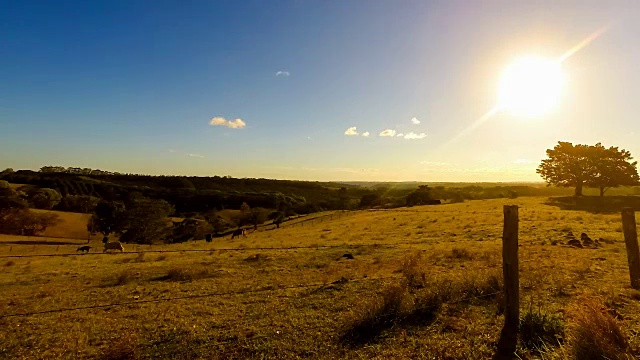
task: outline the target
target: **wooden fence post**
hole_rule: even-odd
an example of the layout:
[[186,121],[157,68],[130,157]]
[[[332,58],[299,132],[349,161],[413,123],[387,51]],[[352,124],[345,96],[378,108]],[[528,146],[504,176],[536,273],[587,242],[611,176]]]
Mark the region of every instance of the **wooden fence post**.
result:
[[635,214],[632,208],[624,208],[622,211],[622,221],[627,254],[631,285],[635,289],[640,289],[640,253],[638,245],[637,232],[636,227]]
[[502,251],[503,257],[503,270],[505,302],[505,320],[498,344],[497,352],[494,359],[510,359],[514,356],[517,343],[519,323],[519,277],[518,254],[518,206],[514,205],[504,205],[503,247]]

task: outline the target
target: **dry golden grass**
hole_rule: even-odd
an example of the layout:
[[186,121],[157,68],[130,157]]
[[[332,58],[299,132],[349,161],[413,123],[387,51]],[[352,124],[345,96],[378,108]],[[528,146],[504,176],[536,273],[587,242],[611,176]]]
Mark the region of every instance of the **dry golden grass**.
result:
[[[347,216],[298,227],[256,232],[242,239],[218,238],[212,244],[202,241],[171,245],[138,246],[125,243],[125,254],[92,255],[102,250],[99,238],[89,242],[93,247],[88,255],[49,257],[4,258],[0,264],[0,358],[21,359],[88,358],[164,358],[189,359],[268,358],[272,359],[323,358],[385,359],[390,358],[460,359],[486,359],[492,355],[502,324],[500,294],[488,296],[500,288],[502,204],[520,205],[521,305],[567,322],[566,340],[556,347],[543,342],[538,349],[519,347],[521,358],[576,358],[571,340],[578,323],[572,309],[586,293],[599,298],[615,316],[629,347],[613,349],[620,356],[638,356],[640,325],[640,296],[629,289],[628,273],[619,215],[564,210],[544,204],[544,197],[479,201],[390,211],[361,211]],[[75,255],[77,247],[86,243],[86,232],[77,240],[69,240],[69,245],[16,245],[0,238],[0,256],[54,253]],[[393,313],[387,326],[365,342],[343,342],[340,337],[356,322],[366,318],[368,313]],[[598,248],[575,249],[565,245],[565,228],[613,241]],[[2,315],[116,303],[125,305],[19,317],[1,317]],[[286,250],[257,250],[257,248],[310,247]],[[341,256],[347,252],[355,256],[352,261]],[[126,253],[146,250],[168,252]]]

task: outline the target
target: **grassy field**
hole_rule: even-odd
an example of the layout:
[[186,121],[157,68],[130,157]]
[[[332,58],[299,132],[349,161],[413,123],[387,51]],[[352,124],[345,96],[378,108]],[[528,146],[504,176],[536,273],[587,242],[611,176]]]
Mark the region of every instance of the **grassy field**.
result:
[[[258,231],[238,240],[216,239],[212,244],[201,241],[175,245],[125,246],[126,254],[102,254],[98,240],[90,243],[94,248],[89,254],[48,257],[28,257],[35,254],[74,254],[78,244],[86,243],[86,232],[68,244],[36,245],[15,243],[35,240],[1,237],[0,247],[0,358],[15,359],[144,359],[159,358],[192,359],[266,358],[275,359],[314,358],[380,359],[397,358],[436,359],[486,359],[492,356],[502,325],[501,261],[502,205],[520,205],[521,315],[524,329],[518,352],[521,358],[586,359],[594,344],[621,359],[640,355],[640,292],[631,289],[619,212],[594,213],[592,208],[567,211],[566,203],[550,202],[546,197],[490,200],[382,211],[359,211],[340,218],[269,231]],[[606,240],[600,247],[579,249],[564,245],[568,231]],[[77,308],[83,309],[19,316],[8,315]],[[346,252],[354,256],[352,260],[342,257]]]

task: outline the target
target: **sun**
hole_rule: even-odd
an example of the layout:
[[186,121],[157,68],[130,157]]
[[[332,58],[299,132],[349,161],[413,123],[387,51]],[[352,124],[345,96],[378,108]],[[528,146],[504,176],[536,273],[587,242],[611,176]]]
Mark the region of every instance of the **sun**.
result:
[[557,106],[563,94],[566,79],[560,61],[534,56],[530,56],[519,59],[506,68],[502,75],[499,86],[498,101],[497,108],[517,116],[529,118],[542,116]]

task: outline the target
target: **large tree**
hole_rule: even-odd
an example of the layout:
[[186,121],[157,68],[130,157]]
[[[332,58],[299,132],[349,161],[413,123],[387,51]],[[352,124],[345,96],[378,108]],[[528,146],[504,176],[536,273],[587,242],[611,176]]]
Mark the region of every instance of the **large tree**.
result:
[[594,146],[579,144],[574,145],[568,142],[560,142],[553,148],[546,151],[548,159],[543,159],[536,172],[550,185],[575,188],[574,196],[583,196],[583,186],[599,187],[602,195],[607,188],[625,185],[634,185],[638,183],[638,176],[635,162],[629,162],[632,158],[629,152],[625,150],[620,150],[616,147],[605,148],[599,143]]
[[593,147],[593,153],[594,176],[586,183],[591,187],[599,188],[600,192],[600,196],[604,196],[605,191],[609,188],[613,187],[638,185],[640,179],[637,170],[637,162],[632,162],[633,158],[629,151],[615,147],[606,148],[599,143]]

